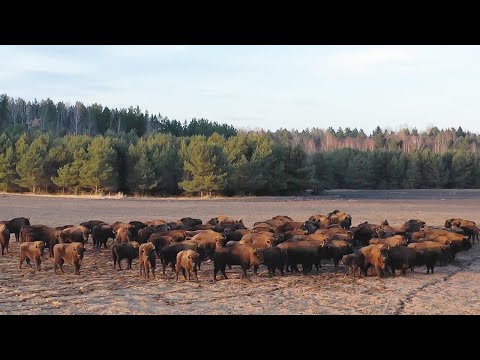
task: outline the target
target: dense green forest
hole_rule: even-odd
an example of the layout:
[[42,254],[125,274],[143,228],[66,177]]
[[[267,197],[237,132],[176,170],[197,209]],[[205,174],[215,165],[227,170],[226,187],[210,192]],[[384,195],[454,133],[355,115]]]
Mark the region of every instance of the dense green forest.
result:
[[110,109],[98,104],[86,106],[79,102],[72,105],[45,100],[31,102],[0,95],[0,191],[58,192],[77,193],[119,192],[146,195],[177,195],[181,194],[204,195],[220,194],[229,195],[280,195],[299,194],[308,189],[318,193],[325,189],[341,188],[364,189],[443,188],[474,188],[480,186],[479,136],[475,134],[454,128],[441,130],[434,127],[424,132],[406,129],[397,132],[378,129],[367,135],[363,130],[342,128],[268,131],[243,131],[226,124],[220,124],[203,119],[194,119],[182,122],[141,111],[138,106],[127,109]]

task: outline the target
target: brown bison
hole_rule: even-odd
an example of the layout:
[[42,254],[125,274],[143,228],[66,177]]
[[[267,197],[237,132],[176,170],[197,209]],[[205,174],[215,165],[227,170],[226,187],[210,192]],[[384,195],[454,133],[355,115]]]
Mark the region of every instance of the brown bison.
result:
[[59,233],[60,238],[60,242],[63,243],[80,242],[84,244],[88,242],[89,232],[88,228],[84,226],[72,226],[74,227],[70,227],[66,228]]
[[[267,266],[269,277],[275,276],[275,271],[278,269],[281,275],[284,276],[284,267],[287,265],[288,259],[286,251],[282,250],[281,248],[275,247],[267,248],[262,250],[263,260],[263,265]],[[255,266],[254,269],[255,272]]]
[[310,216],[308,220],[311,221],[318,223],[320,229],[321,228],[327,228],[330,224],[329,218],[325,215],[319,214],[314,215]]
[[411,219],[403,224],[400,230],[410,233],[412,233],[418,231],[419,231],[425,226],[426,222],[424,221],[419,220],[415,219]]
[[151,242],[155,247],[155,252],[157,256],[160,260],[163,266],[163,261],[162,252],[163,248],[175,242],[175,241],[172,237],[168,236],[162,235],[160,233],[156,233],[151,235],[147,242]]
[[374,238],[369,241],[369,244],[383,244],[387,245],[391,247],[402,246],[406,246],[407,244],[407,238],[401,235],[395,235],[395,236],[384,238]]
[[291,217],[283,215],[278,215],[273,217],[272,216],[272,220],[279,220],[285,222],[293,222],[293,219]]
[[105,224],[99,224],[101,225],[94,226],[91,233],[93,245],[95,249],[100,249],[102,245],[103,243],[103,245],[106,250],[107,246],[108,239],[115,239],[115,234],[111,225]]
[[176,259],[178,253],[183,250],[195,250],[200,255],[199,260],[198,267],[200,270],[200,262],[206,259],[210,254],[213,258],[213,252],[207,253],[206,247],[202,245],[195,241],[185,240],[187,241],[173,243],[163,247],[161,255],[161,259],[163,270],[163,274],[165,274],[165,269],[170,263],[173,271],[175,271]]
[[60,242],[60,232],[62,231],[43,225],[33,225],[29,226],[23,227],[20,233],[21,242],[44,241],[45,245],[49,247],[50,257],[54,257],[54,252],[53,250],[54,246]]
[[53,249],[54,255],[54,269],[55,275],[57,272],[58,265],[63,275],[64,272],[63,265],[66,262],[74,265],[75,275],[80,275],[80,267],[81,261],[84,256],[85,249],[83,244],[79,242],[72,242],[74,243],[62,244],[56,244]]
[[312,241],[292,241],[293,239],[279,244],[277,247],[287,252],[287,272],[289,266],[292,272],[298,272],[297,264],[302,264],[302,271],[304,275],[308,274],[312,269],[313,265],[321,266],[321,260],[328,258],[326,247],[326,242]]
[[8,221],[4,221],[0,222],[5,224],[10,232],[15,234],[15,238],[16,242],[19,242],[20,236],[20,232],[23,227],[30,226],[30,222],[29,218],[21,217],[17,217],[19,218],[14,218]]
[[468,220],[460,219],[456,218],[458,219],[450,219],[446,220],[445,225],[446,228],[458,227],[462,229],[467,236],[475,243],[475,239],[479,240],[478,239],[479,235],[479,229],[476,224],[475,222]]
[[387,257],[388,246],[381,244],[377,245],[371,245],[361,248],[360,251],[364,257],[364,264],[363,271],[365,278],[367,275],[368,267],[373,266],[377,272],[377,275],[379,278],[383,276],[385,269]]
[[354,253],[354,249],[352,245],[346,241],[342,240],[330,240],[326,245],[328,257],[326,258],[333,258],[334,266],[337,267],[340,261],[344,256],[349,254]]
[[205,244],[211,244],[211,245],[214,249],[217,248],[223,247],[225,239],[223,234],[210,230],[202,230],[201,232],[193,236],[190,240],[200,242],[198,243]]
[[4,255],[4,251],[6,250],[8,255],[9,242],[10,238],[10,232],[8,228],[5,224],[0,224],[0,244],[1,248],[2,256]]
[[[430,241],[424,241],[417,243],[412,243],[407,246],[408,248],[412,248],[418,251],[428,252],[431,253],[435,253],[437,258],[441,265],[446,265],[447,261],[449,257],[450,245],[443,244],[438,242]],[[429,269],[427,266],[427,272],[428,274],[431,267],[432,274],[433,272],[434,263]]]
[[192,227],[197,225],[201,225],[202,224],[202,220],[201,219],[197,219],[189,217],[186,217],[179,220],[182,224],[188,227]]
[[360,252],[355,252],[351,254],[344,255],[341,260],[341,263],[348,266],[349,274],[354,276],[355,278],[355,276],[357,269],[360,269],[359,276],[361,277],[362,272],[364,267],[365,260],[363,254]]
[[252,266],[259,266],[263,261],[262,249],[256,249],[252,246],[248,244],[240,244],[236,246],[216,249],[214,255],[214,281],[217,281],[216,276],[219,270],[226,280],[228,278],[225,272],[226,265],[240,265],[242,269],[242,279],[247,279],[247,270]]
[[115,235],[115,242],[118,243],[125,243],[133,241],[133,235],[130,228],[124,227],[120,227],[116,230]]
[[20,244],[20,261],[19,268],[21,269],[23,263],[25,260],[30,267],[30,261],[35,262],[37,271],[40,271],[41,257],[43,253],[45,245],[43,241],[36,241],[34,242],[25,242]]
[[252,230],[248,229],[240,229],[236,230],[226,229],[223,233],[224,236],[226,241],[240,241],[241,239],[244,235],[252,233]]
[[153,279],[155,276],[156,259],[154,249],[155,251],[155,247],[152,242],[148,242],[139,246],[139,259],[140,275],[144,274],[144,277],[149,278],[150,274],[150,267],[152,270]]
[[89,231],[90,235],[92,232],[94,227],[102,224],[106,224],[105,222],[98,220],[88,220],[90,221],[83,222],[78,225],[86,227]]
[[111,250],[112,257],[114,270],[116,270],[116,266],[118,262],[119,270],[122,270],[121,263],[122,259],[127,259],[128,262],[127,269],[132,269],[132,263],[134,259],[138,258],[139,254],[139,250],[140,244],[135,241],[131,241],[133,242],[117,244],[113,244]]
[[334,211],[326,215],[329,220],[329,225],[335,224],[339,224],[342,228],[348,229],[350,228],[352,223],[352,216],[344,212],[338,210],[334,210]]
[[188,274],[188,279],[190,282],[192,273],[193,271],[193,276],[196,282],[198,282],[197,269],[197,265],[199,261],[199,255],[196,251],[190,250],[185,250],[177,253],[176,264],[176,281],[178,281],[178,277],[180,270],[181,270],[184,277],[187,281],[187,276]]
[[239,244],[249,244],[256,248],[264,249],[265,248],[272,247],[275,240],[275,236],[273,233],[267,232],[260,232],[262,233],[257,233],[247,234],[244,236],[242,238],[239,242]]

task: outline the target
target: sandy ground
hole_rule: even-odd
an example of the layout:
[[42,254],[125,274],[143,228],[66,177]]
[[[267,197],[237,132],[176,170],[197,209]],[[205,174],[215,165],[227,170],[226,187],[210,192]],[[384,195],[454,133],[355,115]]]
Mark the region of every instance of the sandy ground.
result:
[[[133,265],[133,270],[114,271],[109,250],[94,251],[90,242],[79,276],[74,276],[71,265],[65,265],[66,275],[54,275],[52,262],[46,250],[40,273],[28,268],[18,269],[18,245],[11,236],[10,254],[0,257],[0,314],[480,314],[480,263],[480,245],[476,243],[470,251],[458,254],[456,262],[444,267],[436,267],[434,275],[426,275],[424,266],[402,277],[378,279],[374,276],[362,279],[346,277],[343,266],[336,273],[331,262],[325,261],[323,269],[306,276],[289,274],[283,277],[268,278],[266,269],[262,267],[257,278],[249,271],[250,281],[240,280],[240,269],[236,267],[226,273],[230,278],[213,283],[212,263],[202,264],[198,284],[181,280],[177,283],[170,268],[163,277],[158,261],[156,280],[139,278],[137,261]],[[32,224],[55,226],[95,219],[107,222],[158,219],[175,220],[184,216],[200,217],[205,221],[216,215],[225,214],[243,219],[248,227],[254,222],[280,214],[288,215],[297,220],[304,220],[314,213],[326,213],[335,209],[347,211],[352,215],[354,224],[364,221],[375,222],[388,219],[391,225],[399,225],[411,218],[423,219],[429,224],[442,224],[446,218],[461,217],[480,222],[480,191],[418,191],[331,191],[323,198],[280,197],[193,200],[189,199],[108,199],[66,198],[8,195],[0,194],[0,220],[21,216],[30,217]]]

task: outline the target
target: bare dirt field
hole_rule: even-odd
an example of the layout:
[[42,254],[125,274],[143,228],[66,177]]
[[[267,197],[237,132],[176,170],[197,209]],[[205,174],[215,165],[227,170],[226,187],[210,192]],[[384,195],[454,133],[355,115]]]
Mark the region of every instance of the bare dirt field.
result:
[[[40,273],[28,268],[18,269],[18,256],[19,246],[11,235],[10,254],[0,257],[0,314],[480,314],[480,244],[476,243],[470,251],[459,253],[456,262],[444,267],[436,267],[434,275],[425,275],[426,267],[420,267],[406,275],[379,279],[374,276],[362,279],[346,277],[343,266],[335,273],[332,263],[326,261],[324,267],[306,276],[299,274],[268,278],[266,269],[262,267],[257,278],[249,271],[250,281],[240,280],[241,273],[238,267],[228,270],[229,279],[213,283],[213,263],[202,264],[198,283],[181,280],[177,283],[171,270],[164,277],[157,261],[157,279],[146,280],[138,275],[138,263],[134,261],[133,270],[114,271],[109,250],[93,250],[90,242],[78,277],[70,265],[65,265],[65,275],[54,275],[52,262],[46,250]],[[391,226],[398,226],[413,218],[421,219],[432,225],[443,225],[446,218],[459,217],[480,222],[480,190],[412,190],[408,191],[330,191],[323,197],[274,197],[218,199],[137,199],[129,198],[109,199],[67,198],[0,194],[0,221],[20,216],[30,217],[32,224],[56,226],[96,219],[107,222],[157,219],[176,220],[185,216],[197,217],[207,221],[214,216],[223,214],[243,219],[246,226],[282,213],[298,220],[305,220],[312,214],[329,212],[335,209],[344,210],[352,215],[354,225],[366,221],[377,223],[387,218]]]

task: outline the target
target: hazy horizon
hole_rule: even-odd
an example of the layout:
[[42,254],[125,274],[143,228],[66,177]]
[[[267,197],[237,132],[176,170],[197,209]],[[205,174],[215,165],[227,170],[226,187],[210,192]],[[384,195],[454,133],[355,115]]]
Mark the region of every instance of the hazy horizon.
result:
[[433,126],[441,129],[461,126],[464,131],[480,132],[478,96],[480,92],[479,46],[225,46],[82,46],[78,45],[56,46],[2,46],[0,52],[3,66],[0,67],[1,93],[31,101],[49,98],[56,102],[62,101],[73,104],[79,100],[86,105],[96,103],[113,108],[138,106],[145,111],[181,121],[202,118],[248,130],[304,129],[309,128],[348,127],[362,129],[368,134],[378,125],[383,129],[399,130],[404,127],[415,128],[421,131]]

